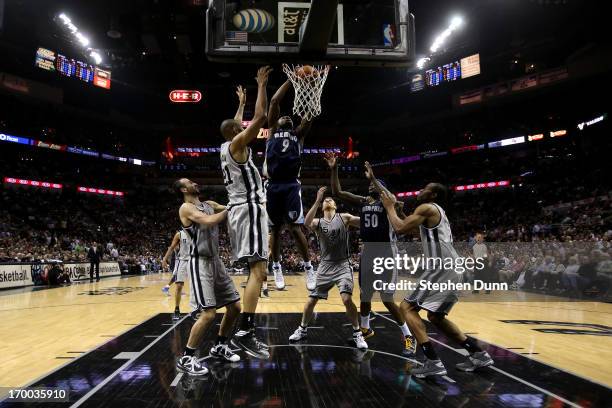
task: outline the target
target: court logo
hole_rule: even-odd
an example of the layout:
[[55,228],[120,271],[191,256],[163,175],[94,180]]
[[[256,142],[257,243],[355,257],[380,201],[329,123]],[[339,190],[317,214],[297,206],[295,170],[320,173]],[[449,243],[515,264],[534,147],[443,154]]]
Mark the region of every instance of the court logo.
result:
[[562,326],[560,327],[533,328],[532,330],[544,333],[560,334],[581,335],[612,336],[612,327],[598,324],[565,322],[530,320],[501,320],[501,322],[513,324],[533,325],[552,326]]
[[107,288],[99,289],[95,290],[91,290],[83,292],[78,293],[78,295],[88,295],[92,296],[103,295],[123,295],[131,293],[140,290],[144,289],[144,287],[109,287]]

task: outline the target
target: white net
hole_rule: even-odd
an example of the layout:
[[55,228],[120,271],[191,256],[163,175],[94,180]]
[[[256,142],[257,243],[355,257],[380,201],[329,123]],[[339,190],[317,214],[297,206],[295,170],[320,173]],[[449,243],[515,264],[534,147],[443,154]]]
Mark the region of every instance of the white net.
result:
[[283,64],[283,70],[293,85],[295,93],[293,111],[294,114],[299,116],[305,120],[311,120],[315,117],[320,115],[321,111],[321,97],[323,90],[329,71],[329,66],[313,66],[312,72],[301,65],[293,65]]

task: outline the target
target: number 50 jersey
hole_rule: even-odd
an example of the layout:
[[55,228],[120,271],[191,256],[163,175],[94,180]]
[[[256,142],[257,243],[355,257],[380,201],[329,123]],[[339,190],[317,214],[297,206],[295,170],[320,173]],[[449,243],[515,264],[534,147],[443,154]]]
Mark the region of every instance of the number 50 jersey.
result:
[[266,143],[266,154],[264,168],[264,174],[271,182],[275,183],[280,182],[284,183],[297,181],[300,175],[302,147],[299,139],[295,130],[278,130],[270,135]]
[[396,235],[388,219],[386,211],[379,199],[370,203],[366,197],[361,204],[360,217],[360,237],[363,243],[374,242],[396,242]]

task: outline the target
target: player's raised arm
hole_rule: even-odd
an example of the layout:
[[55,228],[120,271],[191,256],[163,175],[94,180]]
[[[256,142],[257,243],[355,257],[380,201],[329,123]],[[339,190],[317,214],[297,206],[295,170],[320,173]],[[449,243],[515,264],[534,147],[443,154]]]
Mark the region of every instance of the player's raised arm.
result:
[[312,124],[312,120],[310,120],[302,119],[299,126],[297,127],[296,132],[302,146],[306,136],[309,132],[311,128]]
[[316,199],[312,206],[309,210],[305,217],[304,221],[304,225],[311,230],[313,230],[317,228],[319,224],[319,219],[315,218],[318,208],[320,207],[324,197],[327,187],[321,187],[317,193]]
[[331,170],[331,180],[332,194],[342,200],[355,205],[360,204],[365,198],[361,196],[348,192],[342,190],[341,187],[338,175],[338,169],[337,158],[335,154],[330,152],[325,154],[325,159],[328,165]]
[[234,137],[230,145],[230,151],[232,155],[237,158],[243,157],[246,147],[254,140],[255,140],[261,128],[265,125],[267,118],[266,109],[267,111],[267,96],[266,89],[269,75],[272,70],[269,66],[259,68],[256,79],[258,84],[258,92],[254,116],[248,127]]
[[390,191],[381,184],[379,180],[375,177],[372,167],[368,161],[367,160],[364,164],[365,170],[365,175],[368,180],[373,183],[374,187],[380,195],[384,191],[385,191],[390,194]]
[[245,89],[240,85],[239,84],[236,90],[236,94],[239,100],[239,105],[236,113],[234,118],[237,122],[241,123],[243,119],[244,108],[246,103],[246,89]]
[[168,261],[171,255],[175,248],[179,245],[180,241],[180,234],[178,231],[174,236],[170,245],[167,250],[162,259],[162,268],[167,269],[169,265]]
[[179,214],[181,221],[185,224],[187,220],[197,224],[208,226],[213,226],[219,224],[227,218],[227,209],[213,215],[209,215],[202,212],[203,211],[198,210],[196,206],[190,203],[184,203],[179,210]]
[[268,111],[268,126],[270,130],[270,133],[273,133],[276,129],[278,125],[278,120],[280,116],[280,104],[291,85],[291,83],[288,79],[276,92],[272,97],[270,101],[270,105]]
[[412,214],[402,219],[398,215],[395,209],[395,207],[397,200],[390,192],[383,192],[381,195],[382,202],[387,212],[388,219],[391,223],[394,230],[400,234],[404,234],[416,228],[424,223],[429,217],[435,217],[437,213],[430,204],[422,204],[418,206]]

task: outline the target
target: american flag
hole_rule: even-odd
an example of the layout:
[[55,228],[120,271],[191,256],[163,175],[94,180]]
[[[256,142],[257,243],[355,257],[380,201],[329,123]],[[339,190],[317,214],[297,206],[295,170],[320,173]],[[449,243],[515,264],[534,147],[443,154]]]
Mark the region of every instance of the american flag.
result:
[[244,31],[227,31],[226,34],[226,41],[231,42],[248,42],[248,33]]

